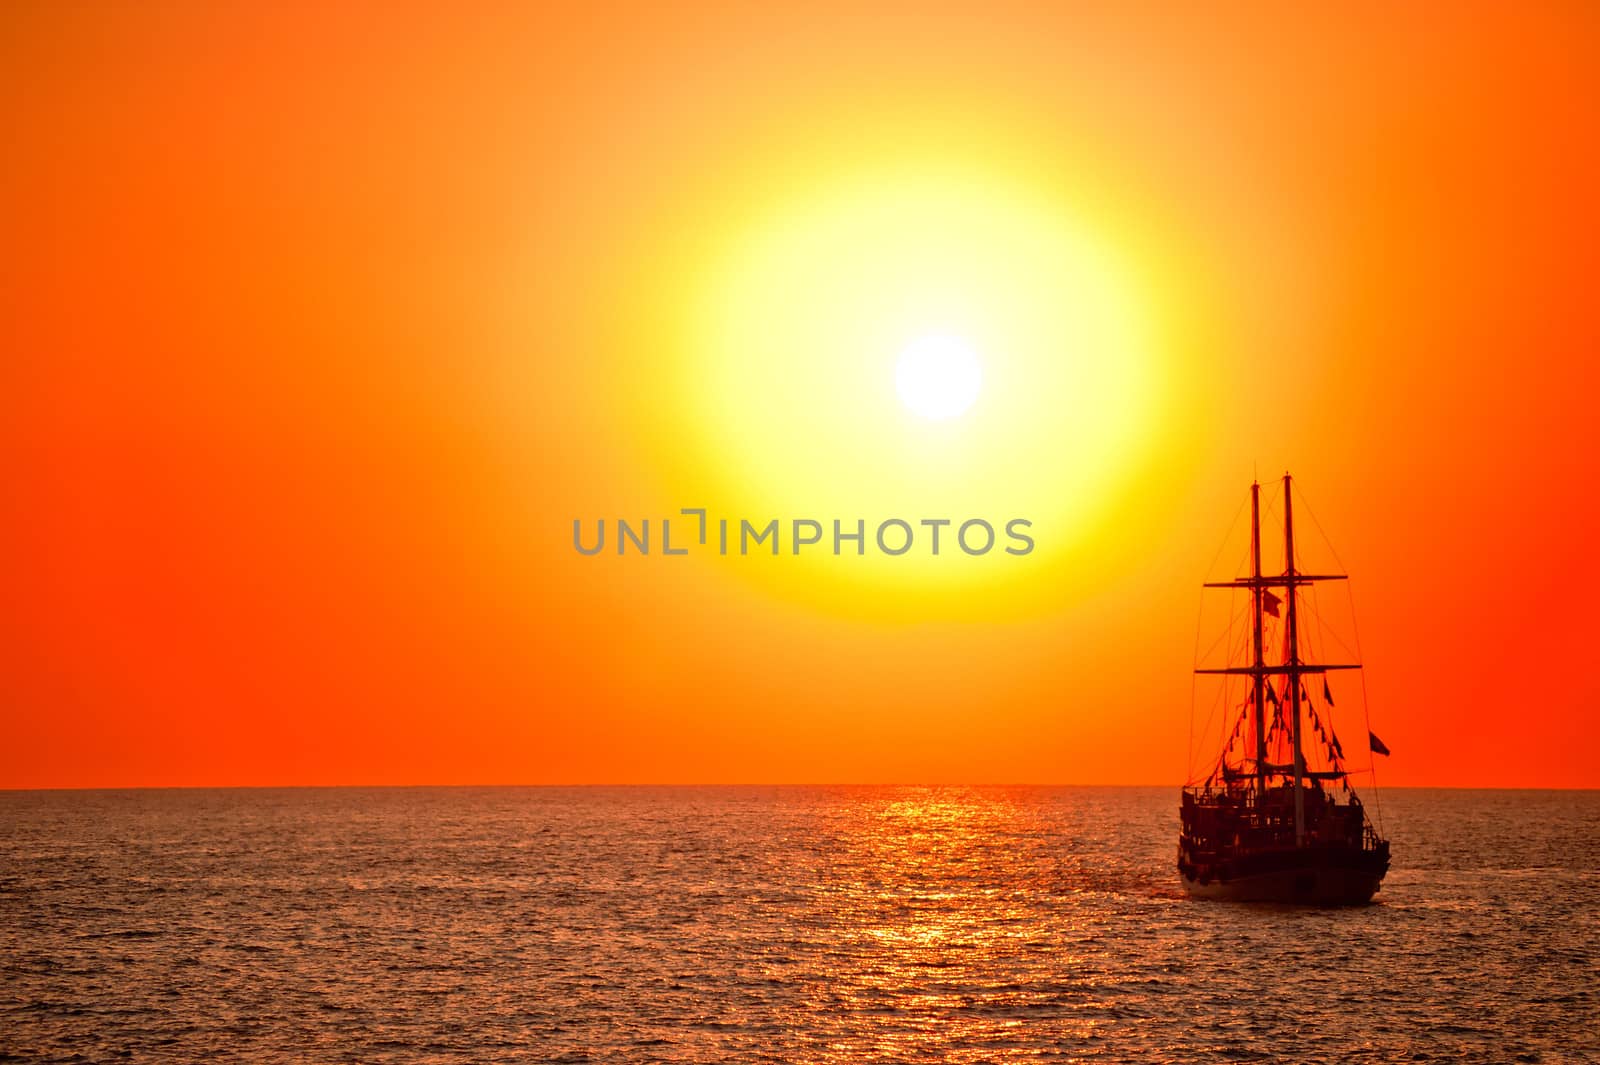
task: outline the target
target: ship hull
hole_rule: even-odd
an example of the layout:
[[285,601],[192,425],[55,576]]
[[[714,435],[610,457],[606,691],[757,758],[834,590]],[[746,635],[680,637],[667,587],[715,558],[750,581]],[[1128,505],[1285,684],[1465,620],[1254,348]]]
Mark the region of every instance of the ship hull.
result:
[[1319,906],[1367,905],[1378,891],[1387,868],[1387,854],[1380,857],[1370,852],[1306,849],[1257,854],[1237,863],[1225,863],[1214,872],[1199,875],[1186,869],[1181,873],[1186,891],[1193,897],[1225,901],[1286,903]]

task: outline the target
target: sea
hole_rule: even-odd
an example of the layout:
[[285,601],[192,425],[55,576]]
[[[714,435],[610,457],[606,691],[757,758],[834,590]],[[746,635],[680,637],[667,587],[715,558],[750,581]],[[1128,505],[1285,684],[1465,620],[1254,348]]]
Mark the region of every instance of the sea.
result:
[[1600,791],[1389,790],[1367,800],[1393,845],[1393,866],[1373,906],[1334,910],[1188,900],[1175,877],[1178,789],[1041,787],[514,787],[0,792],[0,1060],[11,1062],[1327,1062],[1600,1062]]

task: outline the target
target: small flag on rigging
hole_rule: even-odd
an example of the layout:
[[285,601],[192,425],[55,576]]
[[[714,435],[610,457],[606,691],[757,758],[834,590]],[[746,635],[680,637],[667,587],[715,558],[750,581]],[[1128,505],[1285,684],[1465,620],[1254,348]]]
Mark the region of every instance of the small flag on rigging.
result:
[[1275,618],[1280,617],[1279,610],[1281,603],[1281,599],[1269,591],[1261,588],[1262,608],[1264,612]]
[[1324,695],[1326,702],[1331,706],[1335,704],[1327,681],[1325,677],[1323,680]]
[[1388,756],[1390,752],[1389,748],[1385,745],[1377,735],[1369,730],[1369,743],[1371,751],[1379,755]]

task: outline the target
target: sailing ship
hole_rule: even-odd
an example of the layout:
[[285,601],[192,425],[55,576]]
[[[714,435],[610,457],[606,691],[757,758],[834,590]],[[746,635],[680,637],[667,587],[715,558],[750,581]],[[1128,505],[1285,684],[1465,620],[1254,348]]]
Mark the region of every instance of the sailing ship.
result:
[[[1390,844],[1380,836],[1351,785],[1342,746],[1327,712],[1333,702],[1328,673],[1360,669],[1359,664],[1313,663],[1304,658],[1302,590],[1318,582],[1347,579],[1344,574],[1302,572],[1296,565],[1291,480],[1285,473],[1282,492],[1285,571],[1276,575],[1262,574],[1260,484],[1251,484],[1250,574],[1204,586],[1248,592],[1251,599],[1247,663],[1196,669],[1196,673],[1246,678],[1248,691],[1215,766],[1205,779],[1182,789],[1177,866],[1187,892],[1202,898],[1353,906],[1370,902],[1389,867]],[[1320,716],[1307,680],[1321,680],[1324,712]],[[1369,744],[1375,753],[1389,752],[1369,729]]]

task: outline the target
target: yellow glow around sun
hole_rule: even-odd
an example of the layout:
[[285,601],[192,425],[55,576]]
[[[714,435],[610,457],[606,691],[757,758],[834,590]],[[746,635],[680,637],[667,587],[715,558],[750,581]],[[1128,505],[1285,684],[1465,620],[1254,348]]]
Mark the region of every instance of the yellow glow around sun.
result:
[[[1030,519],[1043,553],[1063,551],[1088,530],[1139,453],[1154,421],[1155,345],[1138,284],[1111,244],[1053,196],[979,172],[885,170],[800,191],[736,227],[690,287],[674,400],[693,456],[684,463],[734,517],[835,519],[940,518]],[[837,565],[824,546],[808,576],[908,587],[971,583],[1027,564],[998,552],[983,557],[873,556]],[[799,573],[806,563],[795,559],[783,571]]]

